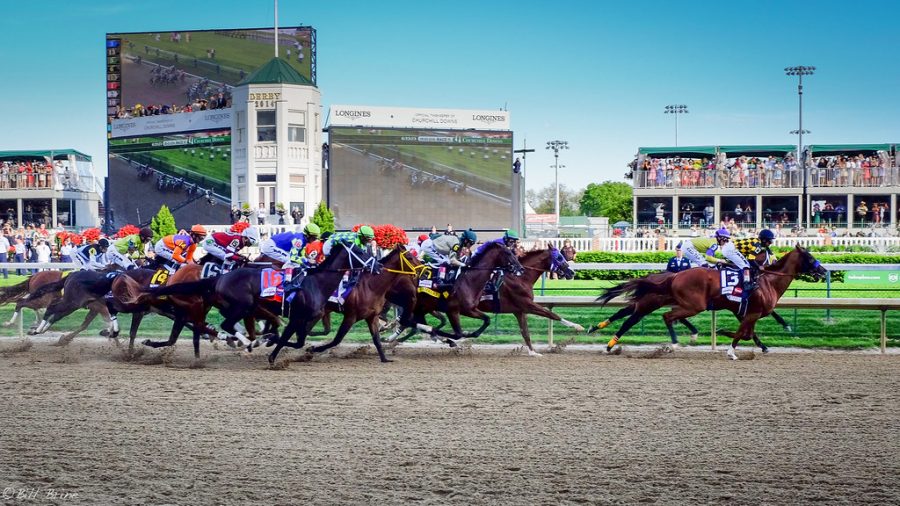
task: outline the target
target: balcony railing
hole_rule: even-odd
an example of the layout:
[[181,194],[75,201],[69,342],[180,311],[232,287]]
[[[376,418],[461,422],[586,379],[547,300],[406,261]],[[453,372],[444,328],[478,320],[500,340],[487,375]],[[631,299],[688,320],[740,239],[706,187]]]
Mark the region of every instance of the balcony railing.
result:
[[[794,188],[799,189],[803,187],[803,172],[796,168],[778,169],[763,169],[742,170],[733,169],[693,170],[658,169],[654,170],[638,169],[634,174],[634,187],[641,189],[694,189],[713,188],[717,189],[758,188]],[[808,187],[875,187],[900,185],[900,168],[896,167],[885,168],[875,167],[866,169],[816,168],[809,169],[807,183]]]

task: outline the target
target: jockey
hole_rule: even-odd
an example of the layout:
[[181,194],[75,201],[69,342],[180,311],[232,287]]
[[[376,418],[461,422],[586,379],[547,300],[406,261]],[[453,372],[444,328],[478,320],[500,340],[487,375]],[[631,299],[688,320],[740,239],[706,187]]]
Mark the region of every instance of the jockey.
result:
[[150,228],[145,227],[140,230],[139,234],[132,234],[119,239],[114,243],[114,247],[118,252],[132,260],[137,260],[146,257],[146,251],[147,247],[152,241],[153,233]]
[[315,240],[318,236],[320,231],[319,227],[313,223],[309,223],[302,232],[286,232],[274,235],[260,243],[260,252],[264,255],[285,264],[290,263],[295,249],[302,250],[308,242]]
[[440,268],[439,278],[443,279],[443,271],[446,266],[455,267],[463,267],[465,263],[460,256],[460,251],[464,248],[471,248],[477,240],[477,236],[473,230],[467,229],[460,234],[459,238],[453,235],[447,234],[441,235],[429,241],[423,241],[422,246],[423,260],[433,266]]
[[[235,262],[245,261],[245,257],[239,254],[239,251],[245,247],[255,245],[259,243],[260,237],[258,229],[254,227],[248,227],[242,231],[239,235],[228,232],[219,232],[211,234],[204,240],[202,246],[212,260],[216,260],[224,267],[231,268]],[[207,257],[206,261],[211,260]]]
[[154,247],[156,262],[159,267],[166,267],[173,271],[182,265],[192,261],[197,245],[206,235],[206,229],[200,225],[194,225],[189,232],[181,231],[180,233],[166,236],[159,240]]
[[775,256],[770,247],[775,237],[773,232],[768,229],[764,229],[759,232],[758,238],[747,238],[734,241],[733,245],[738,254],[749,260],[749,269],[745,269],[744,275],[745,285],[749,285],[748,291],[756,287],[756,278],[760,264],[756,261],[759,256],[765,255],[764,266],[769,265],[775,261]]
[[[689,259],[694,264],[700,266],[705,266],[709,264],[724,264],[725,260],[715,257],[716,251],[721,251],[721,247],[729,241],[730,235],[726,228],[721,228],[715,232],[715,238],[697,238],[685,240],[679,243],[685,257]],[[704,252],[702,255],[700,251]]]
[[360,227],[359,232],[342,232],[334,234],[325,241],[322,248],[322,253],[325,258],[329,255],[334,245],[340,243],[350,246],[354,245],[366,251],[374,239],[374,230],[369,226],[365,225]]
[[480,246],[479,247],[472,256],[473,258],[483,252],[489,244],[502,244],[514,252],[518,245],[519,237],[516,231],[512,230],[506,230],[503,236],[494,240],[488,241]]
[[107,253],[110,243],[106,238],[102,238],[95,244],[86,245],[78,249],[74,256],[74,261],[80,265],[81,270],[92,270],[96,271],[103,270],[108,265],[107,258]]
[[[303,232],[295,234],[278,234],[286,236],[290,235],[285,242],[284,247],[284,254],[285,258],[284,263],[289,263],[299,265],[304,265],[309,264],[306,257],[306,246],[314,242],[318,242],[321,231],[316,223],[309,223],[303,228]],[[277,242],[278,235],[272,238]],[[262,253],[267,253],[264,248]]]

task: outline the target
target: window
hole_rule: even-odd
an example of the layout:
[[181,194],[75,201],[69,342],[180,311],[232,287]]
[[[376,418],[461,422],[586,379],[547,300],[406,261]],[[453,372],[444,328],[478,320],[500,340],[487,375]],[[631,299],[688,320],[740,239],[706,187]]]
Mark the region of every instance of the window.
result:
[[303,126],[295,124],[288,124],[288,142],[294,142],[301,143],[305,142],[305,129]]
[[293,184],[304,184],[305,182],[305,176],[303,175],[290,175],[289,178],[289,182]]
[[256,180],[257,178],[257,182],[276,182],[276,175],[274,174],[258,174]]
[[276,112],[273,110],[261,110],[257,112],[257,142],[277,142],[276,127]]

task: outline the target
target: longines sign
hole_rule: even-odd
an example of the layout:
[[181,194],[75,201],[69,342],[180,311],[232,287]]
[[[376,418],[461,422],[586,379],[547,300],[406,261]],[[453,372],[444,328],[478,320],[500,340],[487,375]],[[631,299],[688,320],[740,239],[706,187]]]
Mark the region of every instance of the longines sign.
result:
[[424,109],[335,105],[330,108],[329,121],[331,126],[352,126],[394,128],[434,128],[467,129],[510,130],[509,112],[503,111],[468,110],[452,109]]
[[113,119],[111,126],[111,138],[128,137],[203,130],[230,129],[232,125],[232,113],[230,108],[183,113],[158,115],[124,119]]

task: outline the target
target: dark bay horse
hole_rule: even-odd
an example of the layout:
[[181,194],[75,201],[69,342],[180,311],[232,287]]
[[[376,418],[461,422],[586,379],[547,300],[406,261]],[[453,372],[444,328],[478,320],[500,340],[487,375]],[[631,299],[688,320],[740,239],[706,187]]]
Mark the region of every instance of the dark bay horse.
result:
[[116,276],[128,274],[109,270],[101,271],[82,270],[74,272],[57,282],[42,286],[29,296],[33,298],[43,297],[47,294],[63,290],[62,297],[54,301],[47,309],[44,317],[35,329],[29,333],[33,335],[46,332],[52,324],[81,308],[87,308],[89,312],[82,324],[78,329],[61,337],[56,345],[66,345],[79,333],[86,329],[94,318],[99,314],[107,321],[109,326],[108,330],[109,336],[118,331],[117,322],[112,319],[106,306],[105,296],[109,291]]
[[[401,282],[416,279],[423,266],[419,260],[408,252],[404,246],[397,246],[380,261],[383,267],[382,273],[364,273],[357,284],[348,295],[342,306],[330,301],[326,305],[325,312],[339,312],[343,314],[343,320],[334,338],[327,343],[311,347],[307,352],[312,353],[323,352],[339,344],[354,324],[360,320],[366,320],[372,338],[382,362],[389,362],[382,348],[378,325],[379,316],[387,299],[388,292]],[[415,289],[411,299],[406,299],[403,309],[405,315],[412,315],[415,307]]]
[[[741,339],[752,339],[765,353],[767,349],[755,333],[755,324],[760,318],[771,314],[780,298],[798,274],[807,273],[818,279],[827,272],[810,253],[798,245],[769,267],[761,271],[758,288],[750,294],[746,315],[739,317],[739,303],[731,301],[721,294],[720,271],[713,269],[690,269],[676,273],[658,273],[627,281],[606,291],[598,300],[608,301],[617,296],[628,294],[630,302],[636,302],[648,296],[662,296],[671,309],[662,316],[668,327],[675,321],[693,316],[708,309],[717,310],[729,310],[739,319],[740,325],[736,333],[721,331],[722,334],[733,338],[732,345],[728,350],[728,357],[736,361],[735,349]],[[650,313],[640,313],[636,311],[632,317],[637,316],[637,320]]]
[[[269,364],[274,364],[280,350],[285,346],[298,349],[303,347],[310,329],[323,316],[325,307],[329,297],[338,287],[345,271],[381,273],[382,266],[367,252],[354,245],[339,243],[333,246],[331,253],[323,262],[307,274],[288,305],[289,311],[288,323],[278,339],[275,348],[268,356]],[[289,344],[289,340],[295,333],[298,341],[294,344]],[[376,346],[383,357],[379,341]]]
[[[498,269],[504,271],[506,275],[505,285],[512,276],[521,276],[525,271],[514,253],[502,243],[487,243],[481,253],[474,256],[458,277],[450,292],[445,297],[443,290],[439,291],[440,298],[420,293],[416,301],[415,320],[419,328],[445,338],[452,347],[457,341],[464,338],[476,338],[490,325],[490,317],[479,308],[482,293],[493,272]],[[435,311],[439,311],[446,314],[453,330],[452,334],[428,327],[425,320],[425,316]],[[482,320],[482,324],[475,332],[463,334],[460,323],[460,315]]]
[[549,248],[529,252],[518,258],[525,271],[521,276],[506,276],[499,290],[499,307],[492,300],[482,300],[478,307],[481,311],[495,313],[509,313],[515,315],[530,356],[541,356],[533,347],[530,337],[530,332],[527,321],[527,314],[539,316],[559,322],[580,332],[584,330],[582,326],[564,319],[558,315],[534,302],[534,285],[544,272],[556,272],[568,279],[573,279],[574,273],[557,247],[550,246]]
[[11,319],[2,325],[6,327],[13,325],[18,317],[24,317],[21,313],[24,308],[32,309],[37,315],[31,329],[35,329],[43,318],[44,310],[53,302],[63,295],[61,290],[48,292],[38,297],[29,296],[43,286],[59,282],[63,277],[63,272],[47,270],[35,273],[25,281],[9,287],[0,288],[0,306],[16,301],[16,306]]

